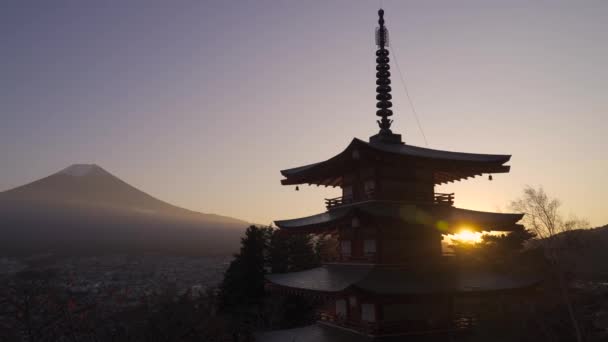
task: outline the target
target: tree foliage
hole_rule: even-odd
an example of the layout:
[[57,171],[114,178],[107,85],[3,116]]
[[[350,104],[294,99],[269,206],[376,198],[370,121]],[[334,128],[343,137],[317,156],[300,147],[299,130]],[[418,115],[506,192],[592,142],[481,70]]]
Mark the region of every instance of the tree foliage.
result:
[[565,305],[576,341],[582,341],[582,334],[574,306],[570,297],[568,280],[566,276],[567,272],[567,256],[571,250],[580,246],[572,238],[576,236],[571,233],[575,230],[589,227],[588,221],[572,216],[566,219],[560,211],[561,203],[558,199],[549,197],[542,187],[536,188],[529,186],[524,188],[522,197],[512,202],[511,209],[524,213],[524,225],[538,236],[538,244],[542,249],[545,256],[548,260],[560,290],[562,300]]
[[269,237],[272,233],[271,227],[259,227],[251,225],[246,231],[245,236],[241,240],[241,246],[240,251],[229,265],[220,288],[220,304],[222,309],[234,309],[240,307],[244,307],[255,304],[259,304],[264,295],[266,256]]
[[266,272],[277,273],[299,271],[316,267],[319,263],[313,239],[310,235],[292,235],[268,226],[264,227],[250,226],[242,239],[240,252],[234,258],[225,274],[223,281],[220,287],[220,300],[221,308],[230,311],[242,311],[262,303],[266,294],[264,290]]
[[514,201],[512,201],[510,207],[514,210],[525,214],[523,221],[525,226],[537,235],[537,238],[548,241],[554,241],[553,237],[559,234],[577,229],[581,229],[590,227],[588,221],[572,216],[566,219],[560,211],[561,203],[558,199],[549,197],[542,187],[534,188],[530,186],[525,186],[522,197]]
[[522,227],[508,233],[495,235],[493,234],[483,234],[480,242],[474,243],[463,241],[453,241],[450,246],[457,256],[464,257],[480,263],[484,263],[500,261],[518,256],[523,249],[526,242],[535,237],[534,233]]
[[274,230],[270,240],[269,253],[269,265],[272,273],[280,273],[300,271],[316,267],[320,264],[315,242],[310,234],[287,234],[279,230]]

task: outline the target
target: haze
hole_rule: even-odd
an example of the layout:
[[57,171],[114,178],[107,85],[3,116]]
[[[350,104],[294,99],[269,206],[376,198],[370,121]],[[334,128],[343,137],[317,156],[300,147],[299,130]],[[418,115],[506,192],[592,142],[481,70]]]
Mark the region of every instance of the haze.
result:
[[[376,25],[378,1],[257,1],[253,2],[165,1],[4,1],[0,7],[0,116],[0,192],[58,171],[73,163],[96,163],[138,188],[175,205],[202,212],[222,214],[257,223],[312,214],[323,211],[323,198],[337,194],[336,190],[301,187],[301,191],[281,186],[279,170],[324,160],[340,152],[354,136],[365,139],[376,133],[373,29]],[[393,71],[398,59],[430,148],[472,152],[513,154],[511,174],[497,174],[491,183],[485,177],[440,187],[439,192],[456,192],[456,206],[481,210],[505,209],[526,184],[539,185],[563,201],[566,212],[588,218],[593,226],[608,224],[605,200],[608,189],[607,129],[608,53],[608,2],[450,1],[384,1],[391,38]],[[394,129],[411,145],[426,146],[395,71],[393,79]]]

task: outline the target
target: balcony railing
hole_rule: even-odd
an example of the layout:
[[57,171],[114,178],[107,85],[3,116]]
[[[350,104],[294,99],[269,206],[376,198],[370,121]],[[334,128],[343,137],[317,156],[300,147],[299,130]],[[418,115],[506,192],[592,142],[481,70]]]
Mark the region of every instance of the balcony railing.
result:
[[452,206],[454,203],[454,193],[434,193],[434,197],[433,204],[443,204]]
[[343,197],[338,197],[329,199],[325,199],[325,204],[327,209],[329,209],[347,204],[353,203],[353,196],[341,196]]
[[[349,196],[345,196],[328,199],[325,199],[326,208],[329,209],[349,204],[354,203],[355,201],[352,195],[347,195]],[[375,198],[375,191],[372,189],[366,191],[362,199],[358,200],[363,201],[370,200]]]
[[[454,193],[434,193],[432,202],[428,200],[428,195],[424,193],[419,193],[411,198],[404,200],[400,200],[400,202],[418,204],[424,204],[447,205],[452,206],[454,203]],[[371,190],[366,192],[364,197],[356,201],[352,195],[333,198],[325,199],[326,208],[330,209],[356,202],[360,202],[373,199],[380,199],[373,190]]]

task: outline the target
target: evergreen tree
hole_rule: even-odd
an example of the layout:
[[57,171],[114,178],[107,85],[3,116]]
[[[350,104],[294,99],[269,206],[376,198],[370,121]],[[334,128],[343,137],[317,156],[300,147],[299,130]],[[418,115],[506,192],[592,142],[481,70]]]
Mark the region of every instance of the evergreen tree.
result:
[[220,286],[220,308],[229,311],[237,308],[260,303],[264,296],[265,272],[265,258],[268,244],[268,240],[273,228],[265,227],[257,227],[252,225],[245,231],[245,237],[241,239],[241,249],[229,266],[224,276],[223,282]]
[[311,235],[307,234],[287,234],[283,231],[279,230],[274,230],[270,239],[269,254],[269,258],[268,263],[272,273],[280,273],[300,271],[316,267],[320,264],[318,255],[315,244]]
[[273,231],[269,246],[269,253],[268,264],[272,273],[285,273],[289,271],[289,236],[283,232],[279,230]]
[[[292,235],[280,230],[269,227],[262,227],[250,226],[245,233],[245,237],[241,239],[241,249],[229,266],[220,285],[219,307],[221,311],[230,315],[232,328],[237,334],[247,334],[254,330],[268,325],[270,321],[280,322],[281,326],[291,327],[304,322],[308,322],[315,316],[311,304],[298,298],[291,298],[287,296],[265,293],[265,274],[267,270],[273,273],[280,273],[304,270],[319,266],[319,259],[316,252],[313,238],[309,235]],[[281,303],[277,308],[275,303]]]
[[456,255],[468,259],[467,263],[478,262],[485,263],[498,261],[508,259],[520,255],[527,241],[537,236],[534,233],[522,227],[515,229],[507,234],[494,235],[490,234],[483,234],[480,242],[473,243],[465,241],[453,241],[451,247]]
[[317,260],[320,262],[330,262],[335,261],[339,259],[339,255],[338,251],[339,245],[338,239],[330,234],[326,234],[319,237],[315,244],[315,252],[317,256]]
[[298,234],[289,237],[288,244],[289,263],[288,268],[289,272],[301,271],[319,266],[318,254],[315,251],[315,246],[311,235],[307,234]]
[[525,243],[537,235],[533,232],[522,227],[520,227],[507,234],[499,235],[484,235],[482,242],[486,248],[493,250],[497,255],[506,255],[510,253],[521,251],[524,247]]

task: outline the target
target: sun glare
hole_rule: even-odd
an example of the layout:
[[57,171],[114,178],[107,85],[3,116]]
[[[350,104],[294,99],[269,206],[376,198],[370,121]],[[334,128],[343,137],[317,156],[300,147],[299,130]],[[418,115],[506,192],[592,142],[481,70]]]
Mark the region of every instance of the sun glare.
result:
[[468,243],[477,243],[482,241],[482,233],[478,232],[474,232],[468,229],[463,229],[457,233],[452,235],[451,238],[452,240],[457,241]]

